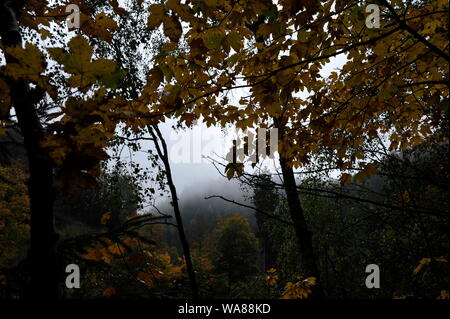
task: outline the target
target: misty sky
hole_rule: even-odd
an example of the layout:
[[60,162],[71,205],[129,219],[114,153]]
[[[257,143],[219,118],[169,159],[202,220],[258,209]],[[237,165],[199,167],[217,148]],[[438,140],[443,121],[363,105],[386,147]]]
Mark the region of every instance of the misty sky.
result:
[[[177,151],[181,148],[180,144],[187,144],[191,143],[191,157],[196,156],[192,153],[198,150],[192,144],[197,135],[193,134],[194,129],[201,132],[203,138],[202,147],[202,155],[209,156],[214,156],[212,149],[215,151],[220,150],[227,145],[227,138],[218,127],[212,127],[208,128],[203,124],[200,130],[195,127],[192,129],[176,132],[171,127],[173,122],[169,121],[160,126],[168,144],[169,150],[172,150],[171,165],[174,180],[178,188],[180,193],[187,191],[189,192],[198,185],[211,182],[211,181],[223,179],[214,167],[214,166],[206,161],[203,163],[196,163],[191,161],[190,163],[180,163],[180,158],[175,158]],[[342,55],[331,60],[329,64],[324,67],[320,74],[324,77],[328,76],[331,72],[340,69],[345,62],[345,57]],[[270,169],[273,168],[273,160],[267,159],[262,164]],[[240,94],[234,92],[234,98],[239,100]],[[195,161],[198,156],[192,159]],[[306,91],[303,96],[307,96]]]

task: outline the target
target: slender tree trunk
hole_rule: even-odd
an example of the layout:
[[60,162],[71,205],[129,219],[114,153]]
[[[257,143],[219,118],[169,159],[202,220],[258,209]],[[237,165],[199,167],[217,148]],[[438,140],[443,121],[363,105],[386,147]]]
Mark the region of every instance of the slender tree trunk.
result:
[[[294,172],[292,167],[281,151],[280,154],[280,162],[286,195],[290,213],[294,225],[300,257],[299,265],[305,275],[309,277],[316,277],[316,285],[313,291],[313,297],[324,298],[323,289],[320,282],[320,274],[316,262],[312,240],[312,233],[308,229],[296,184]],[[282,126],[281,128],[277,125],[281,142],[284,134]],[[277,124],[280,122],[276,121]]]
[[[31,218],[30,247],[27,258],[27,263],[30,268],[31,281],[29,287],[26,288],[26,297],[36,299],[53,299],[58,297],[58,271],[56,259],[56,235],[54,230],[53,207],[55,196],[52,182],[53,174],[51,162],[46,152],[40,145],[44,132],[39,120],[35,107],[30,96],[30,87],[26,81],[7,78],[11,94],[11,99],[24,140],[29,166],[29,175],[28,186],[30,202]],[[0,6],[0,34],[5,47],[22,46],[22,41],[17,22],[17,16],[26,1],[1,1]],[[14,58],[5,54],[7,64],[17,62]]]
[[[162,160],[164,165],[168,184],[171,194],[175,217],[177,223],[177,227],[185,258],[187,272],[190,280],[192,295],[194,299],[198,299],[198,289],[195,272],[193,267],[189,244],[185,234],[184,229],[183,223],[179,206],[176,188],[172,178],[171,170],[169,161],[168,156],[167,146],[163,137],[158,127],[156,126],[148,126],[148,130],[152,136],[158,154]],[[158,139],[161,143],[161,147],[158,145]]]
[[280,156],[280,160],[289,209],[294,226],[300,254],[300,267],[308,277],[309,276],[315,277],[317,281],[317,285],[315,291],[318,296],[322,296],[323,292],[320,283],[320,276],[315,257],[312,241],[312,233],[308,229],[299,197],[296,186],[295,179],[292,167],[287,166],[285,159]]

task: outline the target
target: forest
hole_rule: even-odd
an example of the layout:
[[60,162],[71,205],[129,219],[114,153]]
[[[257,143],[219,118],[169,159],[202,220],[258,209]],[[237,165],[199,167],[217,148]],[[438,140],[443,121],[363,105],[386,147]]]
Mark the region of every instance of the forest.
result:
[[[445,0],[0,0],[0,299],[32,300],[81,299],[302,299],[337,300],[449,299],[449,44],[448,40],[449,2]],[[196,131],[220,133],[209,145]]]

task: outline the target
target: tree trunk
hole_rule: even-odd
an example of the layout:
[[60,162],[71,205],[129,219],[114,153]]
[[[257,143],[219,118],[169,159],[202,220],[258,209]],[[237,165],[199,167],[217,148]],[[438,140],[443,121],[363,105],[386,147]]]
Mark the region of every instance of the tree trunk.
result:
[[[39,120],[35,107],[30,96],[30,87],[26,81],[7,78],[11,93],[11,99],[24,140],[29,166],[29,177],[28,186],[30,202],[31,217],[30,246],[27,258],[27,264],[30,269],[31,281],[25,292],[26,298],[41,299],[55,299],[58,295],[58,271],[56,259],[56,235],[54,230],[53,205],[55,197],[52,180],[53,174],[51,161],[40,143],[42,139],[44,132]],[[0,9],[0,34],[5,47],[22,46],[22,41],[17,22],[17,16],[26,1],[2,1]],[[7,64],[17,62],[14,58],[5,54]]]
[[[293,169],[288,160],[282,152],[280,152],[280,165],[282,170],[282,174],[284,182],[284,186],[287,198],[290,213],[294,226],[297,239],[297,243],[300,257],[299,263],[301,271],[308,277],[316,277],[316,285],[313,291],[313,297],[321,298],[324,296],[322,287],[320,283],[320,274],[316,262],[312,240],[312,234],[308,229],[297,188]],[[275,120],[276,126],[278,128],[280,141],[282,141],[284,133],[283,128],[284,126],[279,127],[280,121]]]
[[[177,226],[178,231],[185,258],[187,271],[190,281],[192,296],[194,299],[198,299],[198,287],[196,281],[196,277],[192,262],[189,244],[184,231],[184,228],[180,210],[179,207],[177,193],[175,185],[172,178],[171,170],[169,161],[168,156],[167,146],[159,129],[157,126],[148,126],[148,129],[153,138],[156,149],[163,162],[165,169],[167,180],[171,194],[175,217],[176,218]],[[162,148],[162,150],[158,143],[160,139]],[[156,134],[152,131],[154,130]]]

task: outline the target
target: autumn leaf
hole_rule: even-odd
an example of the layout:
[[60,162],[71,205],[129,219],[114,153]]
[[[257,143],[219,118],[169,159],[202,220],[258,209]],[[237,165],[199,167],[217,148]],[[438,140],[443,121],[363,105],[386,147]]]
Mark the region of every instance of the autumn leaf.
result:
[[110,264],[114,257],[114,256],[107,251],[103,249],[101,251],[101,260],[108,264]]
[[226,165],[225,170],[226,175],[228,179],[232,179],[236,173],[237,176],[241,176],[243,173],[243,169],[244,167],[242,163],[230,163]]
[[293,282],[289,282],[285,285],[283,293],[281,297],[281,299],[303,299],[307,298],[311,295],[312,291],[312,287],[316,284],[316,278],[314,277],[309,277],[303,280],[300,277],[300,280],[294,283]]
[[186,113],[181,116],[180,121],[182,122],[184,121],[187,127],[191,126],[193,122],[196,118],[195,114],[192,114]]
[[108,297],[115,295],[117,292],[115,288],[110,287],[105,289],[104,290],[102,294],[103,296]]
[[69,86],[74,87],[81,87],[83,91],[87,90],[89,85],[93,84],[99,81],[111,85],[112,77],[116,71],[116,62],[102,58],[92,61],[91,60],[93,51],[87,40],[81,36],[76,36],[69,41],[69,52],[66,52],[60,48],[48,48],[48,51],[53,59],[63,64],[64,70],[72,75],[68,80]]
[[100,261],[102,260],[102,256],[103,254],[98,250],[94,248],[90,247],[89,247],[86,254],[82,254],[81,257],[88,260]]
[[147,87],[151,90],[153,91],[156,90],[164,79],[164,74],[161,69],[157,65],[150,70],[147,80]]
[[445,257],[438,257],[433,259],[438,262],[448,263],[448,259]]
[[166,16],[165,11],[166,13],[165,8],[163,4],[151,4],[149,8],[150,12],[148,19],[147,27],[151,30],[155,29],[160,26]]
[[234,30],[232,30],[226,37],[226,39],[230,46],[237,52],[238,52],[243,48],[242,37]]
[[262,36],[264,39],[265,40],[269,38],[270,34],[274,33],[275,31],[274,25],[272,24],[261,24],[258,29],[256,35],[258,36]]
[[417,275],[424,267],[431,263],[431,258],[422,258],[420,261],[419,265],[413,270],[413,275]]
[[56,88],[51,85],[48,77],[41,74],[46,71],[47,63],[45,56],[38,47],[31,43],[27,42],[24,48],[18,46],[5,48],[5,52],[13,58],[16,62],[8,63],[5,68],[5,74],[16,80],[21,79],[29,81],[37,85],[49,93],[52,98],[56,98],[57,94]]
[[6,73],[15,79],[24,78],[34,82],[38,82],[38,76],[45,71],[47,64],[45,58],[43,54],[38,47],[28,42],[27,42],[24,48],[18,46],[5,48],[6,53],[13,57],[17,62],[15,63],[9,63],[6,67]]
[[128,15],[128,11],[125,9],[119,6],[119,4],[117,0],[111,0],[111,5],[113,8],[114,12],[123,17],[127,16]]
[[124,249],[120,244],[116,243],[115,244],[108,246],[108,252],[109,252],[114,255],[122,255]]
[[274,286],[277,284],[279,277],[276,273],[275,275],[276,269],[272,268],[266,271],[266,273],[267,273],[264,278],[265,281],[268,286]]
[[106,223],[111,217],[111,213],[107,212],[105,213],[101,216],[100,223],[102,224],[106,224]]
[[137,276],[137,279],[144,283],[148,288],[152,288],[154,287],[154,283],[153,282],[152,277],[149,273],[143,272],[139,272]]
[[176,16],[164,16],[163,20],[164,26],[164,33],[172,42],[176,42],[180,39],[182,32],[182,28],[181,24],[179,20]]
[[211,29],[204,33],[203,38],[205,44],[208,49],[220,49],[222,41],[222,40],[225,36],[225,35],[222,31],[215,29]]
[[40,30],[41,38],[42,40],[46,40],[47,38],[51,38],[52,36],[51,32],[43,28]]
[[[91,36],[95,35],[106,41],[110,43],[112,40],[111,30],[117,30],[118,26],[114,19],[110,18],[106,13],[102,12],[97,14],[93,20],[86,15],[81,12],[80,19],[81,29]],[[121,11],[120,10],[117,6],[117,10]]]

